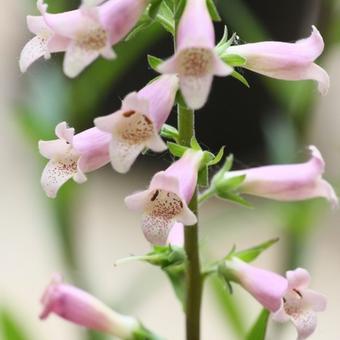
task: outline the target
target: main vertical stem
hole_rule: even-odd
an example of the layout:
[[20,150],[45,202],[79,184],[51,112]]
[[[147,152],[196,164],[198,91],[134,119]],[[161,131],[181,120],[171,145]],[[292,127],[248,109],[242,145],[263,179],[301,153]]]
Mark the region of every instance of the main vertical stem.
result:
[[[186,340],[200,340],[200,315],[201,303],[202,287],[199,252],[198,241],[198,224],[194,225],[185,227],[185,248],[188,260],[187,265],[187,280],[186,303]],[[178,105],[178,119],[179,141],[182,146],[190,146],[190,142],[195,133],[195,124],[194,112],[191,110]],[[197,189],[195,192],[189,205],[190,209],[198,216]]]

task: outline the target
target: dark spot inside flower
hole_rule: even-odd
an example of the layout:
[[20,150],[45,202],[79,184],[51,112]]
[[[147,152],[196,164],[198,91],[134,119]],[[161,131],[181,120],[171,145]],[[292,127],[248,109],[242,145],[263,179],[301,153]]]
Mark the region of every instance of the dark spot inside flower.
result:
[[146,116],[144,116],[144,120],[145,120],[147,124],[152,124],[152,121]]
[[293,290],[301,299],[303,296],[300,291],[296,290],[298,289],[293,289]]
[[151,201],[155,201],[157,197],[159,194],[159,190],[156,190],[153,196],[152,195]]
[[286,303],[287,302],[286,298],[283,298],[283,302]]
[[129,111],[127,111],[123,113],[123,116],[128,118],[129,117],[130,117],[136,113],[135,111],[131,110]]

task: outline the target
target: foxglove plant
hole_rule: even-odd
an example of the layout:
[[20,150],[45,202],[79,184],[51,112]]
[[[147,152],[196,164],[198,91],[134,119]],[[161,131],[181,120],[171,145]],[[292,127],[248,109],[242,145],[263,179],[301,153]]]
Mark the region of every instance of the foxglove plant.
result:
[[[64,52],[64,73],[74,78],[100,55],[108,59],[116,57],[111,48],[129,33],[129,38],[153,21],[158,21],[174,36],[175,54],[165,61],[149,56],[149,65],[162,74],[140,90],[127,94],[117,112],[94,119],[95,126],[78,134],[64,122],[57,125],[55,132],[58,139],[38,142],[40,153],[49,160],[42,174],[41,183],[48,197],[55,197],[60,187],[71,178],[80,184],[86,180],[86,174],[111,162],[114,169],[122,174],[128,172],[140,153],[149,149],[155,152],[169,151],[177,159],[166,169],[155,174],[146,190],[134,193],[125,198],[126,207],[142,214],[142,232],[153,248],[149,253],[120,260],[116,264],[134,260],[141,260],[160,267],[166,274],[183,306],[186,317],[186,340],[200,340],[200,332],[202,288],[206,278],[214,274],[229,286],[237,284],[247,291],[266,309],[271,312],[274,320],[281,322],[291,320],[297,328],[299,340],[305,339],[316,330],[316,313],[326,309],[326,298],[308,288],[310,278],[308,272],[301,268],[287,272],[286,278],[273,272],[249,264],[277,240],[272,240],[243,251],[238,251],[234,248],[222,259],[209,264],[204,269],[201,264],[199,243],[198,204],[216,196],[245,205],[249,203],[240,194],[259,196],[278,201],[299,201],[323,196],[336,207],[338,200],[333,187],[323,178],[325,163],[317,148],[310,145],[311,158],[305,163],[268,166],[232,171],[232,156],[228,157],[225,163],[209,182],[209,168],[219,163],[223,156],[223,147],[217,155],[202,149],[195,136],[195,115],[193,109],[202,108],[208,97],[214,75],[225,76],[238,74],[233,68],[237,66],[274,78],[292,80],[312,79],[318,81],[320,93],[326,94],[329,86],[328,73],[313,62],[323,52],[324,42],[315,26],[310,37],[293,43],[262,42],[233,46],[234,40],[224,36],[216,47],[213,20],[219,16],[212,0],[84,0],[79,9],[59,14],[50,14],[42,0],[37,1],[41,16],[27,18],[29,30],[36,35],[23,49],[20,59],[20,67],[23,72],[40,57],[49,58],[51,53]],[[116,313],[94,297],[75,287],[63,283],[59,275],[55,277],[42,298],[43,310],[42,319],[53,313],[73,323],[127,340],[152,340],[161,339],[134,318]],[[177,103],[178,129],[165,124],[175,103]],[[201,187],[208,188],[199,194]]]

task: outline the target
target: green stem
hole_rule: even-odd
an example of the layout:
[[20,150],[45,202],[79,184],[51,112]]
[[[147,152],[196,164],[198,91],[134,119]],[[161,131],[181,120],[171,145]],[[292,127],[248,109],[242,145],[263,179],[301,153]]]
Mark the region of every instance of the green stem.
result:
[[201,204],[215,195],[216,193],[215,187],[213,185],[210,187],[201,194],[198,197],[198,204]]
[[[187,255],[187,262],[186,309],[186,340],[200,340],[200,311],[201,307],[202,285],[198,241],[198,224],[189,226],[185,226],[185,248]],[[194,112],[191,110],[178,105],[178,119],[179,141],[182,146],[190,146],[190,142],[195,133],[194,118]],[[190,209],[198,216],[198,208],[197,189],[195,192],[189,205]]]

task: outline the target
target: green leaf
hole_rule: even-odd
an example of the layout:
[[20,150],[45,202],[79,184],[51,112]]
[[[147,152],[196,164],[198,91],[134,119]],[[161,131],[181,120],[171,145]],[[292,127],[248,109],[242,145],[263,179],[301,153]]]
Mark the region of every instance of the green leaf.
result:
[[185,310],[186,292],[186,276],[185,272],[184,267],[183,265],[179,265],[177,266],[171,266],[164,268],[163,269],[163,270],[167,275],[171,283],[177,298],[181,303],[184,311]]
[[228,48],[233,44],[237,36],[237,35],[235,32],[227,41],[227,37],[226,34],[228,34],[227,28],[225,25],[225,30],[223,36],[221,40],[215,48],[217,53],[220,57],[223,57]]
[[221,21],[221,18],[216,7],[214,0],[207,0],[207,7],[210,15],[213,21]]
[[230,171],[230,168],[231,170],[233,164],[234,158],[233,154],[229,154],[227,158],[224,165],[223,164],[223,168],[222,168],[224,172]]
[[258,318],[248,334],[246,338],[246,340],[265,340],[267,330],[267,326],[269,318],[270,313],[267,309],[263,309],[260,314]]
[[175,0],[175,14],[174,16],[176,25],[177,25],[181,17],[183,12],[186,5],[186,0]]
[[163,60],[157,57],[151,55],[147,55],[147,57],[148,63],[151,68],[157,72],[157,68],[163,61]]
[[239,175],[241,176],[237,176],[225,179],[223,177],[219,180],[215,181],[215,185],[218,192],[229,192],[235,190],[242,184],[246,177],[246,175]]
[[234,70],[231,74],[232,77],[238,80],[244,85],[249,88],[250,88],[250,86],[248,82],[244,76],[238,72]]
[[191,148],[196,151],[201,151],[202,149],[197,140],[195,136],[194,135],[191,139],[190,144]]
[[221,56],[221,59],[226,63],[231,66],[237,67],[244,66],[246,63],[246,59],[241,56],[234,54],[225,54]]
[[2,333],[4,340],[27,340],[31,339],[31,337],[27,335],[25,330],[23,328],[21,323],[19,323],[18,319],[7,309],[1,308],[0,313],[0,334]]
[[162,3],[162,0],[151,0],[151,2],[148,9],[148,14],[150,18],[154,20],[155,19],[157,15],[159,10]]
[[171,154],[176,157],[181,157],[185,152],[188,148],[184,146],[171,142],[167,142],[167,145]]
[[216,156],[206,165],[211,166],[218,164],[221,160],[224,154],[224,152],[225,146],[222,146]]
[[217,196],[220,198],[228,200],[241,205],[248,208],[252,208],[252,205],[243,198],[237,194],[230,192],[226,192],[220,191],[222,192],[217,192]]
[[279,238],[275,238],[267,241],[255,246],[241,251],[235,252],[235,251],[232,253],[227,255],[227,257],[233,256],[238,258],[248,263],[253,261],[266,250],[275,244],[279,241]]
[[175,140],[173,141],[178,142],[179,137],[179,133],[177,129],[167,124],[163,124],[162,129],[161,127],[160,135],[165,138]]
[[218,44],[216,46],[217,49],[227,42],[228,38],[228,30],[227,26],[224,26],[224,32],[222,37]]
[[232,330],[234,334],[235,339],[243,340],[246,334],[245,324],[245,320],[246,316],[245,310],[242,310],[242,301],[238,301],[236,295],[231,295],[229,291],[226,288],[224,282],[220,278],[216,276],[211,276],[210,280],[215,297],[219,307],[223,313],[226,323],[228,330]]
[[167,1],[163,1],[160,7],[157,15],[155,20],[160,23],[163,27],[163,28],[174,36],[175,36],[175,23],[174,14],[166,2]]

